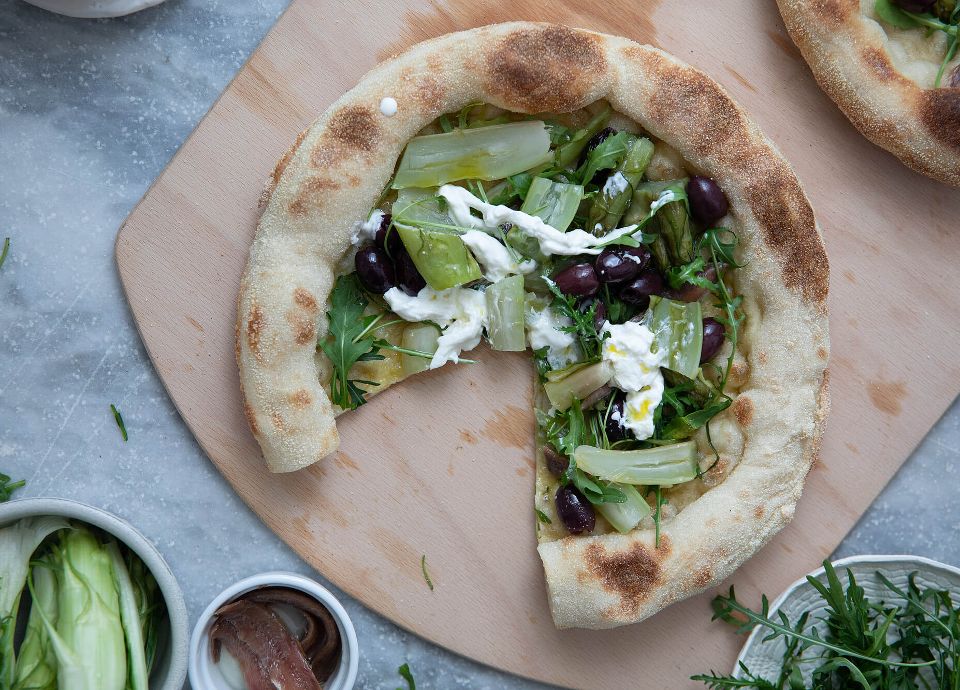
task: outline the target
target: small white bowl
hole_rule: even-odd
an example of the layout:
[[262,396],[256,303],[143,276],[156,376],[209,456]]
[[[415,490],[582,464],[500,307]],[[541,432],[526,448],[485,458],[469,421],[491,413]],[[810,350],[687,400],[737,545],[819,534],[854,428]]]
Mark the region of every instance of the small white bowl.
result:
[[341,639],[341,659],[334,674],[324,685],[324,690],[351,690],[354,686],[358,672],[359,652],[357,636],[349,615],[333,594],[313,580],[294,573],[275,571],[251,576],[232,585],[219,594],[208,606],[200,616],[191,636],[189,659],[189,679],[194,690],[232,690],[211,656],[209,641],[209,631],[214,613],[223,605],[245,593],[262,587],[285,587],[302,591],[316,599],[331,613],[337,624]]
[[52,515],[77,520],[101,529],[117,538],[136,553],[154,576],[165,602],[170,626],[167,644],[150,677],[150,690],[181,690],[187,675],[187,641],[188,619],[182,592],[172,572],[155,546],[127,522],[101,509],[71,500],[48,498],[29,498],[11,501],[0,505],[0,526],[5,526],[22,518]]
[[[888,589],[875,575],[879,570],[900,589],[907,589],[909,574],[917,572],[917,584],[922,587],[934,587],[950,591],[954,599],[960,598],[960,569],[921,556],[893,555],[862,555],[833,561],[833,565],[842,584],[847,587],[847,568],[852,572],[859,586],[863,587],[868,598],[899,604],[905,603],[903,599]],[[768,678],[776,678],[780,672],[785,645],[783,637],[767,642],[762,641],[769,631],[759,625],[750,634],[735,662],[733,672],[734,677],[742,678],[744,674],[740,666],[741,661],[755,674]],[[805,577],[793,584],[770,604],[769,614],[772,618],[781,609],[793,623],[805,611],[810,611],[811,623],[824,617],[827,605]],[[809,575],[825,583],[825,570],[822,566]],[[809,684],[810,678],[805,676],[805,681]]]
[[29,3],[51,12],[77,18],[109,18],[127,15],[161,3],[166,0],[25,0]]

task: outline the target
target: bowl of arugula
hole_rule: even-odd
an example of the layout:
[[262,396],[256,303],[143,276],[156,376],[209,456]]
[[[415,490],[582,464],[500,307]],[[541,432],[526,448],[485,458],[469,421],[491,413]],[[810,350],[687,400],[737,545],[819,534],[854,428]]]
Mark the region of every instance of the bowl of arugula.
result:
[[868,556],[845,558],[825,565],[796,582],[771,603],[764,594],[759,609],[753,609],[738,600],[733,589],[713,600],[714,619],[725,621],[749,636],[730,675],[702,674],[691,677],[711,688],[754,688],[758,690],[791,690],[795,688],[850,689],[960,688],[960,569],[918,556]]

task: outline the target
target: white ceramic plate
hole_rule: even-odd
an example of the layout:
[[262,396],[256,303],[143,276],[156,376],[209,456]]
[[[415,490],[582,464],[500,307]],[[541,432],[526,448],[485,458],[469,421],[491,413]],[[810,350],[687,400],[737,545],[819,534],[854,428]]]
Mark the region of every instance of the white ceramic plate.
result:
[[84,522],[107,532],[121,541],[138,555],[153,575],[160,589],[167,609],[170,626],[169,638],[150,677],[150,690],[181,690],[187,675],[187,643],[188,617],[181,589],[169,567],[156,547],[128,523],[113,515],[98,508],[70,500],[47,498],[29,498],[0,504],[0,527],[23,518],[47,515],[59,516]]
[[[851,570],[858,584],[863,587],[868,598],[898,604],[904,603],[903,599],[891,592],[875,575],[880,570],[896,587],[906,590],[910,573],[917,573],[916,583],[922,587],[934,587],[950,591],[955,600],[960,598],[960,569],[922,557],[892,555],[866,555],[837,560],[833,564],[842,584],[847,585],[846,569]],[[734,665],[733,675],[739,678],[744,675],[740,667],[741,661],[756,675],[774,679],[779,675],[786,642],[781,638],[768,642],[762,642],[768,631],[759,627],[751,632]],[[818,592],[804,578],[794,583],[770,605],[770,615],[781,609],[793,623],[805,611],[811,611],[811,620],[824,617],[826,607]],[[822,582],[826,582],[825,569],[821,568],[809,574]],[[824,626],[819,625],[822,636]]]
[[209,642],[209,633],[214,613],[224,604],[251,590],[276,586],[297,589],[313,597],[331,613],[339,629],[341,640],[341,659],[333,675],[324,685],[324,690],[352,690],[358,674],[359,648],[356,633],[349,615],[332,593],[318,583],[306,577],[293,573],[277,571],[251,576],[232,585],[219,594],[208,606],[200,616],[194,628],[190,643],[189,676],[192,687],[196,690],[233,690],[217,664],[212,661]]
[[104,18],[124,16],[161,3],[165,0],[24,0],[27,2],[48,11],[76,18]]

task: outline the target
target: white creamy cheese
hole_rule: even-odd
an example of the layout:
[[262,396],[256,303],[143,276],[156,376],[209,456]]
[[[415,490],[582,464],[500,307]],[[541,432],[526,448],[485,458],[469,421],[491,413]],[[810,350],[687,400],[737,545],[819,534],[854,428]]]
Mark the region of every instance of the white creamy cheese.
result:
[[379,108],[382,114],[387,117],[391,117],[398,112],[398,105],[396,100],[391,97],[385,97],[380,101]]
[[602,191],[605,196],[612,197],[622,193],[629,187],[629,182],[623,174],[619,171],[607,178]]
[[495,238],[490,235],[478,230],[470,230],[461,236],[462,241],[470,250],[483,269],[484,277],[491,282],[495,282],[510,275],[531,273],[536,267],[536,261],[529,260],[518,263],[504,245]]
[[[448,213],[457,225],[466,228],[481,230],[494,230],[506,223],[518,228],[525,234],[537,240],[544,255],[563,255],[570,256],[582,254],[598,255],[603,249],[597,247],[614,239],[634,233],[639,226],[633,225],[615,229],[600,238],[579,228],[562,232],[545,223],[541,218],[501,205],[495,205],[484,202],[464,188],[453,185],[442,185],[437,192],[448,202]],[[481,212],[482,219],[472,215],[471,209]]]
[[382,220],[385,214],[381,209],[375,209],[371,214],[367,221],[355,222],[351,238],[351,243],[356,246],[368,241],[372,242],[375,238],[376,234],[380,227]]
[[477,290],[457,287],[439,291],[426,286],[414,297],[395,287],[384,293],[384,298],[392,311],[405,320],[410,322],[433,321],[443,329],[438,341],[438,347],[430,363],[430,369],[436,369],[448,362],[458,362],[460,353],[478,346],[487,317],[487,307],[485,295]]
[[665,205],[679,199],[676,194],[672,189],[666,189],[661,192],[656,200],[651,205],[649,215],[653,215],[657,211]]
[[552,369],[561,369],[579,359],[580,352],[574,334],[558,329],[574,325],[569,317],[557,316],[548,304],[538,305],[536,301],[528,300],[528,305],[525,311],[528,344],[534,351],[547,347],[547,360]]
[[608,335],[603,342],[601,358],[612,366],[614,375],[610,383],[627,393],[623,418],[617,420],[640,440],[650,437],[653,433],[653,413],[662,400],[664,384],[660,368],[663,358],[663,351],[655,353],[650,350],[656,338],[647,326],[641,323],[629,321],[623,324],[614,325],[606,322],[601,330]]
[[639,441],[648,438],[654,434],[654,412],[661,402],[664,389],[664,383],[662,375],[658,372],[657,376],[650,385],[643,388],[639,391],[627,393],[624,404],[624,414],[621,423],[624,427],[630,430]]

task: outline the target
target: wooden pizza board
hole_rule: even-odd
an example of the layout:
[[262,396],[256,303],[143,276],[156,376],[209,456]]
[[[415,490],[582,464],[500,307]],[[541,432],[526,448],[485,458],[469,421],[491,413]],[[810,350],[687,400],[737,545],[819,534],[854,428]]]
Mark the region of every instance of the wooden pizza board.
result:
[[[511,19],[552,20],[626,36],[662,47],[709,73],[731,91],[794,164],[820,218],[832,264],[832,410],[820,460],[811,473],[795,522],[732,578],[746,601],[755,601],[760,588],[773,595],[829,554],[960,390],[956,343],[960,334],[960,292],[954,280],[960,248],[960,193],[913,173],[860,137],[816,86],[770,2],[713,3],[605,2],[478,2],[339,3],[295,0],[127,220],[116,241],[120,275],[147,349],[176,406],[210,458],[253,510],[290,546],[339,587],[398,624],[453,651],[514,673],[572,687],[699,687],[686,679],[691,673],[728,669],[742,640],[710,620],[709,594],[681,603],[640,625],[609,631],[556,631],[550,620],[534,535],[531,391],[527,357],[480,352],[476,366],[445,367],[392,388],[341,421],[342,450],[334,457],[294,475],[268,475],[241,413],[233,340],[237,285],[257,219],[257,201],[268,173],[298,132],[378,61],[412,43],[458,29]],[[429,591],[419,570],[425,553],[436,589]]]

